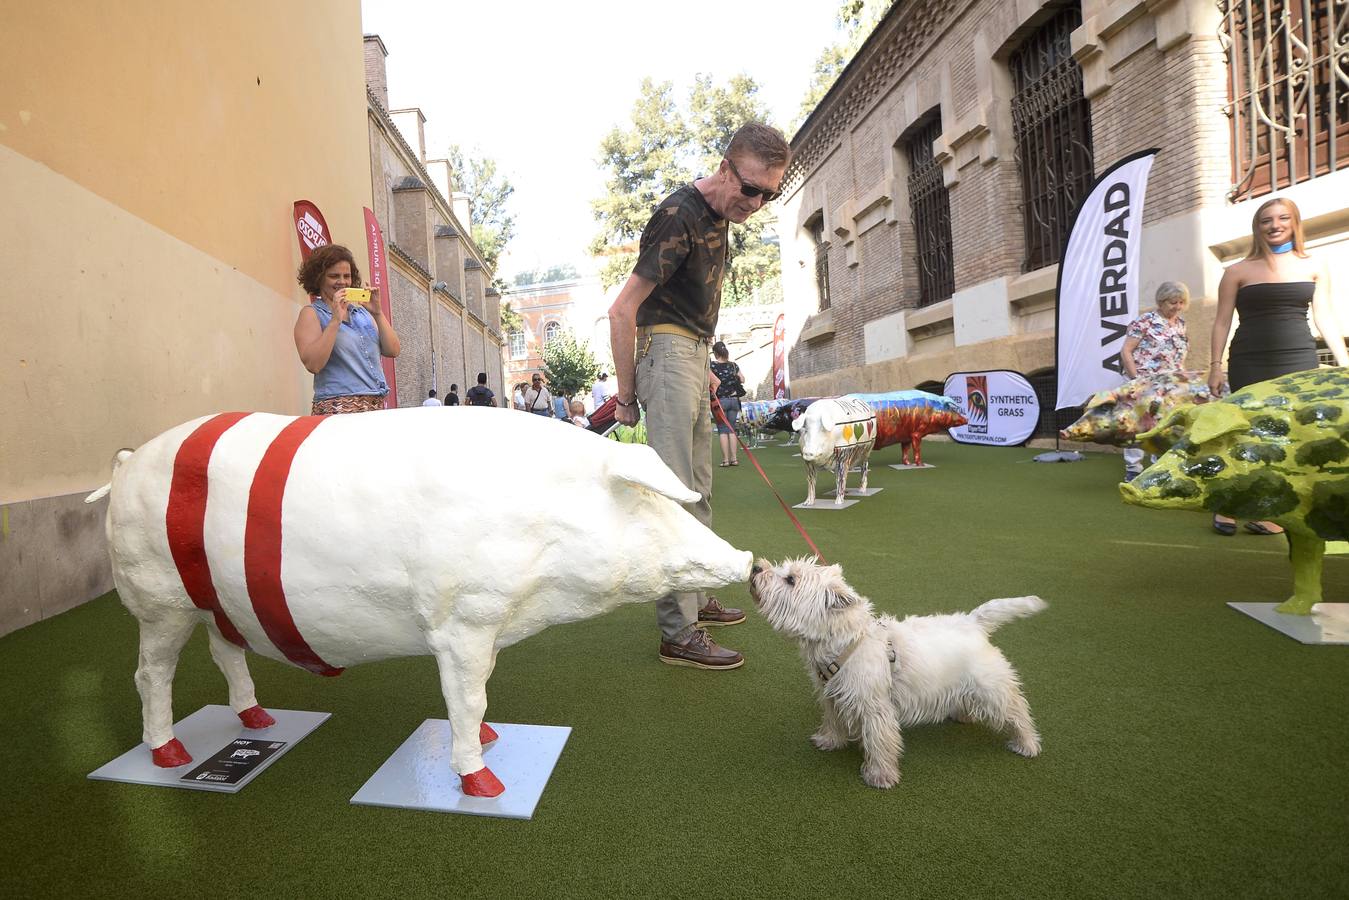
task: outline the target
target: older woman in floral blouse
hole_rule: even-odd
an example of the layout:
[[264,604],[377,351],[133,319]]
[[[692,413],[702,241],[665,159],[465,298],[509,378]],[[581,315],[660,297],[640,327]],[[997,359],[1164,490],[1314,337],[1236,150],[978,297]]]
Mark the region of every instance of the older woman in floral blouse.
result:
[[[1183,370],[1188,349],[1186,324],[1181,314],[1188,307],[1189,291],[1184,283],[1167,281],[1160,285],[1156,294],[1156,309],[1143,314],[1129,324],[1120,360],[1129,379]],[[1131,480],[1142,471],[1143,450],[1135,446],[1124,449],[1125,481]]]

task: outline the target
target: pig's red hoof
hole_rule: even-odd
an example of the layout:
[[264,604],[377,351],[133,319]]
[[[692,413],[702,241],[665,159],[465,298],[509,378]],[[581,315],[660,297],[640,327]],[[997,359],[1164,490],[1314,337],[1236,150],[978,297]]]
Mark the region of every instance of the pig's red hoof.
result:
[[484,747],[498,739],[498,735],[493,728],[485,722],[480,723],[480,744]]
[[491,771],[488,767],[466,775],[461,775],[461,785],[466,796],[495,797],[504,792],[504,786]]
[[245,728],[254,729],[264,729],[276,724],[276,720],[259,705],[256,705],[237,714]]
[[192,762],[192,758],[178,739],[175,738],[157,748],[152,748],[152,760],[156,766],[166,768],[175,768]]

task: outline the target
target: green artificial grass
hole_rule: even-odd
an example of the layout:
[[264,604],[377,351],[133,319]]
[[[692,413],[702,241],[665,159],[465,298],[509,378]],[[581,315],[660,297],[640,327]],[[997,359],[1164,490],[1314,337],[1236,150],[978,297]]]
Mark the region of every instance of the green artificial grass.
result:
[[[659,664],[653,609],[636,605],[588,622],[556,627],[502,652],[489,688],[489,721],[571,725],[570,739],[531,822],[351,806],[348,799],[424,718],[446,716],[431,657],[367,664],[331,680],[249,655],[263,706],[330,711],[333,717],[237,796],[89,781],[86,774],[140,741],[135,624],[112,594],[0,640],[4,786],[0,822],[0,897],[89,897],[174,892],[196,897],[283,895],[303,897],[853,897],[1330,897],[1349,891],[1349,647],[1306,647],[1224,606],[1226,600],[1284,600],[1292,588],[1281,538],[1214,535],[1203,516],[1124,507],[1117,494],[1120,457],[1095,453],[1079,464],[1032,464],[1033,451],[927,443],[923,454],[936,469],[897,472],[898,446],[874,455],[871,484],[886,490],[843,512],[798,511],[821,550],[881,610],[897,614],[966,610],[989,598],[1037,593],[1050,603],[1046,613],[1006,626],[993,638],[1019,670],[1045,745],[1038,760],[1020,759],[982,727],[952,723],[908,729],[900,786],[882,793],[860,782],[858,749],[822,754],[807,743],[818,716],[794,647],[757,617],[714,635],[748,656],[742,670],[714,674]],[[747,459],[737,468],[715,470],[715,528],[733,544],[774,560],[808,551]],[[175,718],[227,698],[200,629],[183,653],[175,685]],[[788,448],[770,447],[757,453],[790,504],[804,498],[804,469]],[[1349,599],[1349,557],[1326,561],[1326,599]],[[752,606],[743,585],[717,592],[727,605]]]

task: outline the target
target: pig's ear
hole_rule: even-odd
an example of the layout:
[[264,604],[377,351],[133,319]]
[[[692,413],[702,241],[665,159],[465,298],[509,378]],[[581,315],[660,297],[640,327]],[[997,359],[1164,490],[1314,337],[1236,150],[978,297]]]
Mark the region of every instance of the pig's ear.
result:
[[1136,440],[1145,450],[1155,454],[1165,453],[1180,440],[1184,433],[1192,424],[1194,415],[1199,408],[1192,404],[1184,404],[1172,410],[1155,428],[1137,435]]
[[1227,433],[1250,431],[1250,422],[1236,406],[1222,402],[1195,406],[1191,420],[1192,424],[1186,437],[1195,444],[1202,444]]

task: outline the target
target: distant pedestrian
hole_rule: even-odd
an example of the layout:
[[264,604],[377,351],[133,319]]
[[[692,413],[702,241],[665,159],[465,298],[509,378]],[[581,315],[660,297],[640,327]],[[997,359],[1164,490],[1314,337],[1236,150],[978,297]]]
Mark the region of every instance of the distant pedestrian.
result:
[[598,408],[612,396],[613,392],[613,388],[608,379],[607,373],[602,371],[599,375],[597,380],[593,386],[591,391],[593,403],[593,408]]
[[456,406],[460,405],[460,399],[458,395],[458,384],[452,384],[449,392],[444,399],[443,405],[447,407]]
[[524,391],[522,400],[524,409],[532,414],[551,417],[555,415],[552,395],[544,384],[542,373],[537,371],[532,377],[530,387]]
[[437,392],[435,389],[431,389],[428,393],[427,399],[423,401],[421,405],[424,407],[438,407],[443,405],[437,397]]
[[490,407],[495,405],[494,393],[487,386],[487,376],[484,371],[477,374],[477,384],[468,390],[465,399],[465,405]]
[[720,467],[738,466],[737,444],[734,432],[741,409],[741,398],[747,393],[739,365],[729,360],[729,352],[724,342],[718,340],[712,348],[714,358],[710,365],[711,370],[719,381],[715,394],[726,420],[715,418],[715,427],[719,437],[722,459]]

